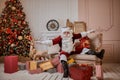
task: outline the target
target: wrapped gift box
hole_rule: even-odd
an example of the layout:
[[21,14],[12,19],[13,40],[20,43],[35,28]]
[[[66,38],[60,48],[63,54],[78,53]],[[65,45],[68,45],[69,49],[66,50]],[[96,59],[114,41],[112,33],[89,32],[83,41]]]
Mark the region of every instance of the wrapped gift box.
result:
[[18,71],[18,56],[5,56],[4,59],[4,72],[7,73],[13,73]]
[[26,70],[28,70],[29,72],[30,68],[30,61],[26,61]]
[[73,58],[69,58],[71,59],[68,59],[67,63],[70,64],[75,63],[75,60]]
[[61,63],[60,62],[59,56],[57,56],[51,60],[52,64],[55,66],[56,66]]
[[40,64],[39,63],[40,68],[44,71],[50,69],[54,67],[51,62],[52,61],[48,61],[44,62]]
[[64,72],[61,62],[59,65],[58,63],[57,70],[59,73],[63,73]]
[[35,61],[30,61],[30,70],[36,70],[37,68],[37,62]]
[[37,62],[37,68],[41,68],[40,67],[39,65],[43,62],[45,62],[43,60],[39,60],[35,62]]
[[35,61],[32,63],[36,62],[37,64],[35,64],[37,69],[32,70],[34,69],[30,70],[30,65],[32,61],[26,61],[26,71],[27,69],[29,73],[32,74],[37,74],[43,72],[41,68],[37,68],[38,62],[40,64],[39,62]]
[[19,70],[25,70],[26,68],[26,64],[21,62],[19,62],[18,65]]

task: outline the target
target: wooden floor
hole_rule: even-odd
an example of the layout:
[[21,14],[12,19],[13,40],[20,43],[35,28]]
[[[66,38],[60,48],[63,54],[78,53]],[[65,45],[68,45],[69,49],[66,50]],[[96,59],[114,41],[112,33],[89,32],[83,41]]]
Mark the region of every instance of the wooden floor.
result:
[[[4,73],[4,64],[0,64],[0,80],[74,80],[70,78],[62,78],[63,74],[59,73],[52,73],[52,74],[44,72],[39,74],[29,74],[28,71],[25,70],[16,72],[11,74]],[[120,64],[106,63],[108,64],[103,64],[104,78],[104,80],[120,80]],[[94,76],[90,79],[93,80],[97,80]]]
[[119,64],[115,63],[117,64],[113,63],[105,63],[107,64],[103,64],[103,68],[104,76],[104,80],[120,80],[120,62]]

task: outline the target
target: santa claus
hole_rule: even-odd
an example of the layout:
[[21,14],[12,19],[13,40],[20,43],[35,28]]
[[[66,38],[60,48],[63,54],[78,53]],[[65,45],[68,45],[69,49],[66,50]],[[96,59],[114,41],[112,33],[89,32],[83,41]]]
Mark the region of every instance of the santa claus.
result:
[[74,46],[75,39],[79,39],[87,36],[87,34],[94,32],[94,30],[86,31],[87,32],[82,32],[78,34],[74,34],[72,30],[68,27],[63,27],[61,30],[61,34],[57,37],[51,40],[40,41],[40,43],[45,44],[52,45],[59,44],[60,48],[60,60],[62,64],[64,71],[63,77],[66,78],[69,76],[69,71],[67,61],[67,59],[70,55],[78,53],[76,54],[80,53],[78,54],[90,54],[95,55],[100,58],[102,59],[104,54],[104,50],[103,48],[100,52],[96,52],[92,50],[87,47],[83,47],[79,48],[81,50],[77,51],[74,50],[76,50]]

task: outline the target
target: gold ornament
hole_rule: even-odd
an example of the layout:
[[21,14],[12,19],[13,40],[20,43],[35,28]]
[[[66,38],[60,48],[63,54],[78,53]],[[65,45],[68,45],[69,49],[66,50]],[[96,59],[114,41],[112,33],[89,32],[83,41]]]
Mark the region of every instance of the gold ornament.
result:
[[11,7],[11,5],[7,6],[10,7]]
[[4,19],[2,20],[5,22],[8,20]]
[[17,8],[13,6],[12,8],[11,6],[12,10],[15,10]]
[[21,17],[23,17],[22,13],[20,16]]
[[14,47],[15,45],[16,44],[11,44],[11,47]]
[[22,40],[24,38],[22,36],[18,36],[18,40]]

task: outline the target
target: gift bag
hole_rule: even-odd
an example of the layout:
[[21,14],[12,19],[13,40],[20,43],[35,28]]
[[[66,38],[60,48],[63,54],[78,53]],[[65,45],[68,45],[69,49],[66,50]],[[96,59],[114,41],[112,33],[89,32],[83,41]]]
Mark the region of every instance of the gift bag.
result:
[[100,79],[103,79],[103,75],[102,66],[100,65],[96,65],[96,77]]
[[90,66],[85,65],[87,66],[81,66],[77,64],[74,65],[69,68],[71,78],[75,80],[90,80],[90,79],[92,75],[93,68]]

